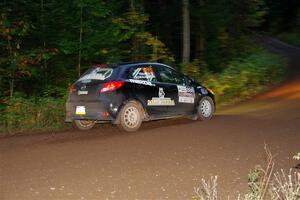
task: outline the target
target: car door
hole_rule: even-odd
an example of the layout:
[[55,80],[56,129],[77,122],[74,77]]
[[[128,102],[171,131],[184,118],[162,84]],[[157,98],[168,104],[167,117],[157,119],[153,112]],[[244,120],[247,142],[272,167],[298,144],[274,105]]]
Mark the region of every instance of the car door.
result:
[[171,115],[177,115],[188,114],[194,111],[195,93],[194,89],[192,86],[188,86],[187,83],[186,78],[181,74],[173,69],[169,67],[158,65],[155,68],[157,75],[159,81],[158,86],[163,88],[169,93],[171,100],[172,98],[175,102],[175,106],[169,107],[168,112]]
[[168,115],[168,107],[173,104],[175,104],[175,102],[167,98],[163,88],[159,87],[156,75],[151,65],[137,65],[139,66],[134,66],[129,70],[128,81],[130,83],[132,91],[132,96],[140,100],[143,104],[150,118],[159,118],[164,117]]
[[193,83],[193,81],[187,77],[181,74],[179,75],[185,79],[185,80],[184,84],[178,85],[178,101],[183,113],[188,114],[190,114],[194,112],[195,110],[195,106],[197,101],[197,97],[195,87],[192,83]]

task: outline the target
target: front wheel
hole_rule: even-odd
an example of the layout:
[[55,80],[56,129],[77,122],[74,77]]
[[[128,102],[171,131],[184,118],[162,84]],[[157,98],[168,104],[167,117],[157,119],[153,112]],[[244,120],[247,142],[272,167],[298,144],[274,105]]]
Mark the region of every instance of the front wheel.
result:
[[95,124],[95,121],[91,120],[75,120],[74,123],[77,128],[81,130],[89,130],[93,128]]
[[117,124],[119,128],[120,129],[127,132],[132,132],[138,130],[141,125],[143,118],[144,111],[142,107],[138,102],[134,101],[130,101],[122,108],[118,116],[118,121],[119,123]]
[[211,119],[215,110],[215,106],[213,101],[211,97],[207,96],[204,96],[200,101],[197,110],[199,119],[203,121]]

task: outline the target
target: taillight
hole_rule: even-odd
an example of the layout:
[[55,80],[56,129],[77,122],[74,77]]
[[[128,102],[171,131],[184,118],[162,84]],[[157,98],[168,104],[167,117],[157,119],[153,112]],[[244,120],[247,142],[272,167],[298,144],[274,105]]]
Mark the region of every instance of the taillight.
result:
[[70,92],[71,94],[74,90],[74,84],[71,84],[70,88]]
[[109,82],[104,85],[100,92],[103,93],[101,92],[106,92],[115,90],[121,88],[124,84],[124,82],[123,81],[120,81],[116,82]]

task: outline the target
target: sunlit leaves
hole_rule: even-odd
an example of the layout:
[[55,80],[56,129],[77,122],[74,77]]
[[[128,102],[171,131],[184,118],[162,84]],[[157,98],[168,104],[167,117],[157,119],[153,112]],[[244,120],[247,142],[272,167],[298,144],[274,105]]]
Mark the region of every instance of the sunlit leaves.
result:
[[160,61],[164,61],[168,63],[176,61],[171,54],[169,50],[162,41],[158,39],[159,38],[154,36],[149,32],[145,31],[144,28],[149,19],[148,15],[144,13],[133,8],[130,8],[128,12],[126,12],[121,16],[113,19],[113,23],[119,26],[119,30],[114,33],[119,35],[119,42],[130,42],[131,46],[125,53],[132,56],[130,60],[139,60]]
[[119,26],[120,30],[120,31],[116,33],[123,33],[121,34],[120,35],[120,41],[126,41],[132,38],[135,33],[139,31],[148,20],[148,16],[135,10],[131,9],[130,10],[119,17],[113,18],[112,22]]

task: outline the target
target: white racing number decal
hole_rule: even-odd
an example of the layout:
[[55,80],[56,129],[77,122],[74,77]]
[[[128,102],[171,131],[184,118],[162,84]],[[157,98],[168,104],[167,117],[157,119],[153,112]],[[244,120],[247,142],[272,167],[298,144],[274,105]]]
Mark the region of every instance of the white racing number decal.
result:
[[163,88],[159,88],[159,90],[158,97],[154,97],[150,100],[148,100],[147,105],[150,106],[174,106],[175,104],[174,100],[170,99],[172,98],[166,98],[165,96],[165,92],[164,94]]
[[76,106],[76,112],[75,110],[76,115],[85,115],[86,113],[86,111],[85,106]]
[[178,86],[180,85],[177,86],[178,90],[178,95],[179,99],[178,102],[181,103],[194,103],[195,96],[195,92],[193,87],[185,86]]
[[151,86],[155,86],[155,84],[154,84],[149,81],[141,80],[129,79],[129,82],[139,84]]

